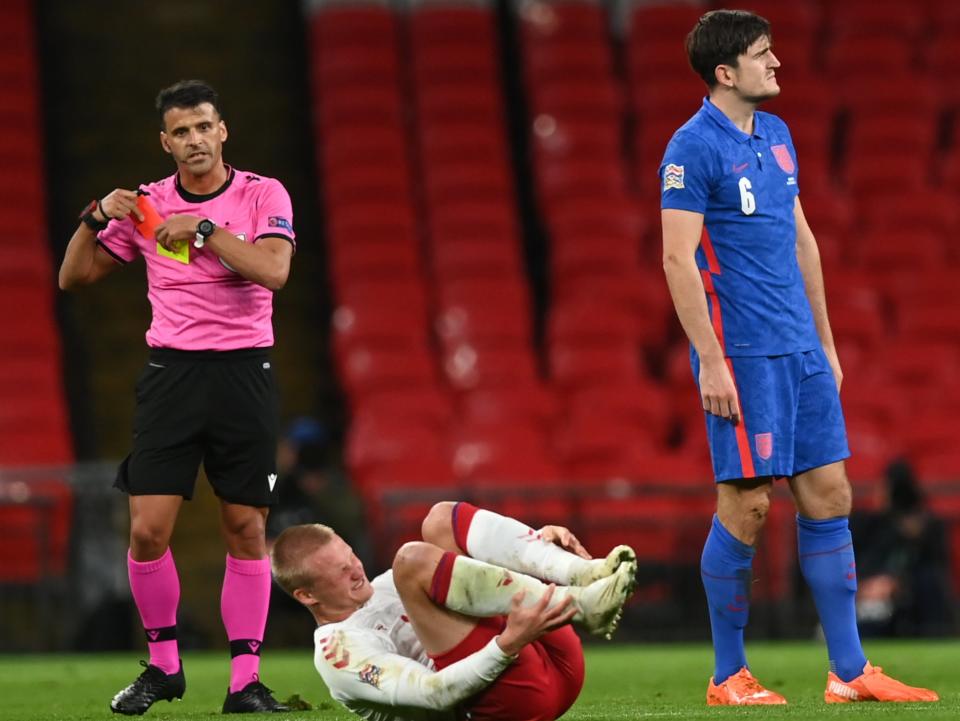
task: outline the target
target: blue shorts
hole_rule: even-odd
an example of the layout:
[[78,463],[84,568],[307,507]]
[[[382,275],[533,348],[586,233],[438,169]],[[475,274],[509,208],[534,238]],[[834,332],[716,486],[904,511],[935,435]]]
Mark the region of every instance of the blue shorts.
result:
[[[773,357],[730,357],[741,410],[741,422],[736,425],[718,416],[705,412],[708,439],[716,482],[766,476],[791,477],[812,469],[848,458],[850,454],[839,395],[831,368],[822,348],[810,351]],[[699,357],[691,350],[691,363],[695,379],[699,382]]]

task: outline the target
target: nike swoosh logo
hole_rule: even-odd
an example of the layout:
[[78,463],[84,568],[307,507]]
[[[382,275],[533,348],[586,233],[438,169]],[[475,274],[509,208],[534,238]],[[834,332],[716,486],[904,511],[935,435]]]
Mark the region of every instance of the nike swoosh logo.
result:
[[747,168],[749,164],[750,163],[746,162],[741,165],[733,165],[732,169],[734,173],[737,173],[741,172]]
[[728,610],[735,613],[740,612],[744,610],[744,607],[739,607],[735,606],[732,604],[727,604],[727,610]]

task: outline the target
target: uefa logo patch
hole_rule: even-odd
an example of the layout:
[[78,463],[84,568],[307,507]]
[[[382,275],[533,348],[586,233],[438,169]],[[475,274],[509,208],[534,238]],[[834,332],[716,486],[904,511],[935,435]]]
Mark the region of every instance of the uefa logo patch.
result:
[[676,189],[684,189],[684,165],[666,164],[664,171],[664,179],[663,190]]

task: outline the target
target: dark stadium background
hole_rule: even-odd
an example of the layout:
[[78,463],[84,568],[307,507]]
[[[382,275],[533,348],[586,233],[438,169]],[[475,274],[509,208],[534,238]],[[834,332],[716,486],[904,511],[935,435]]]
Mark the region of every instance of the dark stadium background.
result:
[[[202,77],[220,91],[228,126],[227,163],[282,179],[293,197],[298,248],[288,286],[276,296],[276,358],[284,415],[315,483],[284,509],[334,521],[362,516],[343,529],[377,573],[435,499],[464,498],[511,513],[530,523],[565,522],[599,555],[618,542],[632,542],[641,556],[641,588],[624,621],[624,638],[707,639],[709,630],[698,575],[699,553],[713,507],[709,462],[683,334],[673,316],[659,261],[657,168],[666,140],[699,105],[704,87],[687,67],[681,40],[704,8],[752,8],[772,20],[783,96],[768,106],[789,122],[799,154],[802,202],[821,247],[830,314],[846,377],[843,395],[854,456],[848,464],[859,511],[883,505],[885,467],[900,456],[914,464],[930,509],[945,522],[952,610],[960,593],[960,308],[956,286],[960,269],[959,4],[950,0],[697,3],[562,1],[312,2],[221,0],[144,3],[10,0],[0,7],[0,195],[5,226],[0,242],[3,345],[0,369],[0,651],[139,648],[139,631],[125,580],[125,499],[110,487],[115,464],[128,450],[134,379],[146,355],[142,335],[150,320],[141,265],[69,296],[56,290],[56,270],[79,211],[93,197],[168,175],[173,167],[159,146],[153,100],[158,89],[181,78]],[[216,501],[201,481],[172,544],[183,579],[182,625],[188,648],[216,646],[222,637],[217,608],[224,553],[211,517]],[[813,636],[813,607],[795,569],[792,508],[780,488],[755,566],[753,636]],[[270,644],[309,645],[308,618],[279,600],[267,630]]]

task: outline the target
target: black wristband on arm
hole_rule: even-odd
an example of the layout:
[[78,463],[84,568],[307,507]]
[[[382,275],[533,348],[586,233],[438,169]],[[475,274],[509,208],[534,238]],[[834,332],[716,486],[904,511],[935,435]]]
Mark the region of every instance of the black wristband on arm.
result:
[[99,200],[92,200],[84,209],[81,213],[80,220],[95,233],[105,230],[109,224],[109,220],[103,221],[97,220],[93,215],[94,210],[99,209]]

